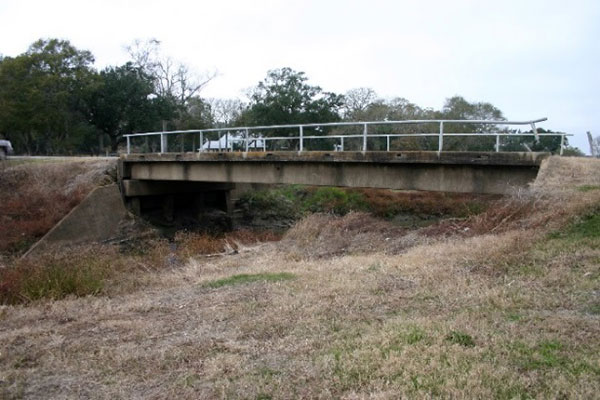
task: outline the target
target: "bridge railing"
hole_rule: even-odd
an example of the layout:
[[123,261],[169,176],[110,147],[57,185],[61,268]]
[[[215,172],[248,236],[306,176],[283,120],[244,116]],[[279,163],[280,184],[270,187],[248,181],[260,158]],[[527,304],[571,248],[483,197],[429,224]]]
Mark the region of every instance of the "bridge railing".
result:
[[[351,147],[361,151],[369,150],[368,139],[380,139],[377,150],[390,151],[392,139],[412,138],[435,139],[437,143],[429,143],[428,149],[444,152],[444,139],[449,138],[489,137],[495,139],[493,146],[496,152],[500,151],[502,138],[534,137],[537,143],[541,137],[551,137],[560,138],[560,152],[562,156],[565,145],[565,138],[573,135],[562,133],[538,133],[536,124],[547,120],[547,117],[534,120],[521,121],[487,120],[417,120],[320,123],[217,128],[197,130],[184,130],[140,133],[125,135],[128,155],[132,152],[132,141],[144,138],[144,144],[136,147],[136,152],[154,152],[165,153],[170,152],[169,138],[176,136],[180,138],[179,145],[170,143],[175,152],[184,152],[191,145],[193,152],[218,151],[261,151],[274,150],[276,142],[285,143],[279,146],[279,150],[310,151],[316,147],[312,144],[333,146],[335,151],[345,151]],[[479,125],[480,132],[446,132],[445,127],[450,126]],[[385,127],[407,127],[412,126],[410,133],[380,132]],[[524,133],[515,132],[515,126],[530,126],[531,132]],[[429,129],[434,126],[436,132],[418,132],[419,126]],[[264,135],[274,131],[285,132],[284,136]],[[486,129],[498,129],[497,126],[505,126],[504,130],[488,131]],[[306,134],[310,129],[318,134]],[[331,134],[321,134],[327,130]],[[349,146],[350,142],[354,142],[354,146]],[[525,145],[526,150],[532,150]]]

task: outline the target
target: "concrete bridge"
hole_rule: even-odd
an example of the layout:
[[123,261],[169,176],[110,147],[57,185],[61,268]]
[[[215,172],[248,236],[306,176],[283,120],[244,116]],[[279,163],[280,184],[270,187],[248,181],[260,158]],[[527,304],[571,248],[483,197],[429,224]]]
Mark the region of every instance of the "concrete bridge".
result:
[[[127,154],[121,157],[119,170],[121,192],[133,210],[141,211],[146,203],[153,202],[152,197],[163,196],[162,205],[167,210],[173,207],[174,195],[188,202],[190,197],[200,208],[208,202],[227,210],[231,202],[231,191],[240,185],[257,184],[294,184],[343,187],[504,194],[520,187],[524,187],[534,180],[542,160],[548,153],[501,151],[505,137],[534,136],[537,141],[540,136],[559,136],[562,151],[566,133],[538,133],[536,125],[546,118],[528,121],[510,121],[438,120],[353,122],[211,129],[186,131],[160,132],[127,135]],[[471,140],[486,140],[491,144],[493,152],[466,152],[446,151],[444,141],[449,137],[456,141],[459,136]],[[432,144],[430,138],[436,142],[437,151],[398,151],[398,143],[406,139]],[[499,125],[528,125],[532,131],[524,134],[508,129],[493,131]],[[479,133],[455,133],[458,128],[477,123]],[[414,126],[430,129],[437,124],[439,131],[415,133]],[[328,147],[334,151],[315,151],[319,145]],[[159,147],[149,142],[159,138]],[[455,129],[449,133],[444,130],[454,125]],[[349,151],[353,146],[358,151]]]
[[541,162],[548,153],[495,153],[445,152],[312,152],[304,153],[282,152],[261,152],[233,153],[133,154],[122,156],[119,162],[119,175],[122,194],[134,212],[140,213],[151,197],[163,196],[162,207],[169,211],[174,205],[176,195],[193,198],[200,208],[206,204],[227,211],[231,209],[231,191],[241,184],[294,184],[362,188],[381,188],[411,190],[505,194],[517,188],[526,186],[535,179]]

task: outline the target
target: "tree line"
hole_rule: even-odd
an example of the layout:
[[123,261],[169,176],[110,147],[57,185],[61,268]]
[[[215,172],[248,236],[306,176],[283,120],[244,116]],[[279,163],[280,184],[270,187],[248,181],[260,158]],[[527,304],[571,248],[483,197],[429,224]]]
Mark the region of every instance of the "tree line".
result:
[[[203,98],[202,89],[216,77],[216,73],[195,74],[185,65],[162,55],[159,40],[137,41],[127,48],[131,59],[124,64],[97,70],[94,66],[94,56],[90,51],[77,49],[68,40],[40,39],[31,45],[26,52],[15,57],[0,57],[0,136],[10,140],[17,153],[50,155],[61,154],[102,154],[107,151],[116,152],[123,141],[123,135],[135,132],[210,128],[215,127],[381,120],[431,119],[483,119],[504,120],[502,110],[486,102],[470,102],[459,96],[448,98],[441,110],[420,107],[404,98],[382,99],[370,88],[357,88],[341,94],[324,91],[321,87],[309,84],[305,73],[287,67],[268,71],[266,77],[247,93],[248,100]],[[558,151],[560,138],[549,137],[536,142],[532,139],[514,138],[503,143],[504,150]],[[476,138],[461,142],[448,140],[447,150],[491,150],[493,138]],[[453,124],[444,128],[448,132],[485,132],[491,126],[467,124]],[[434,144],[415,137],[398,144],[405,148],[433,148]],[[395,128],[395,133],[411,133],[424,127],[407,126]],[[339,133],[333,128],[321,130],[320,134]],[[373,149],[377,150],[382,145],[375,143]]]

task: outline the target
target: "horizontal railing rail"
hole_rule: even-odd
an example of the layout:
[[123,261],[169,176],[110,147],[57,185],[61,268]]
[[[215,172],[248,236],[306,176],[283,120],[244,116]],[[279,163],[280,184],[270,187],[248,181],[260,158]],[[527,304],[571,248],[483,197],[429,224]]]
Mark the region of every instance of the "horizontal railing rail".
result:
[[[390,151],[390,138],[423,137],[434,137],[438,138],[437,151],[442,153],[444,145],[444,137],[495,137],[495,151],[500,152],[500,137],[535,137],[536,142],[542,137],[560,137],[560,152],[562,156],[565,145],[565,138],[573,135],[564,133],[538,133],[536,123],[546,121],[546,118],[524,121],[485,120],[414,120],[392,121],[340,122],[236,127],[214,128],[195,130],[183,130],[137,133],[125,135],[127,143],[127,154],[131,154],[131,140],[143,137],[160,137],[160,153],[166,153],[168,148],[168,137],[174,135],[195,134],[199,138],[197,151],[234,151],[234,144],[240,145],[236,151],[262,150],[267,151],[267,143],[275,141],[298,141],[298,146],[293,151],[305,151],[305,142],[320,139],[338,140],[340,144],[334,144],[334,150],[345,151],[345,139],[362,139],[361,151],[368,151],[368,139],[377,138],[386,138],[386,151]],[[505,131],[491,132],[445,132],[444,127],[449,124],[467,124],[503,126],[518,126],[527,125],[531,127],[531,132],[519,133]],[[381,133],[369,132],[369,127],[377,126],[404,125],[426,125],[437,124],[440,130],[436,132],[394,133]],[[343,128],[354,127],[362,128],[362,133],[320,135],[306,135],[304,131],[308,128],[314,128],[318,131],[322,128],[332,128]],[[298,134],[293,136],[262,136],[265,130],[297,129]],[[206,140],[210,134],[217,134],[217,141]],[[258,136],[252,134],[257,131],[261,131]],[[225,136],[218,136],[221,132]]]

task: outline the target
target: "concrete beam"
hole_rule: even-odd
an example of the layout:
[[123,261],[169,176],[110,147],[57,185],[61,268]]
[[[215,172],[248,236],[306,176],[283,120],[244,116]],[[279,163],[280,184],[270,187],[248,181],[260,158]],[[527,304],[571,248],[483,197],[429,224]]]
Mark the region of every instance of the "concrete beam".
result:
[[208,182],[175,181],[171,180],[162,181],[158,180],[142,180],[128,179],[122,181],[122,185],[123,195],[127,197],[150,196],[183,193],[197,193],[209,191],[225,191],[235,189],[235,184],[224,182],[220,183]]

